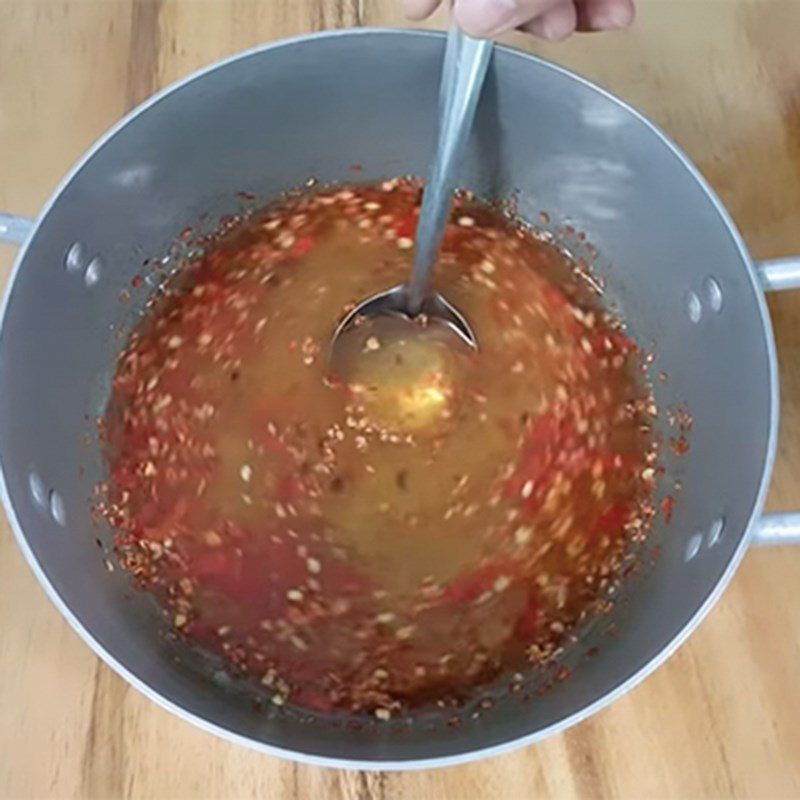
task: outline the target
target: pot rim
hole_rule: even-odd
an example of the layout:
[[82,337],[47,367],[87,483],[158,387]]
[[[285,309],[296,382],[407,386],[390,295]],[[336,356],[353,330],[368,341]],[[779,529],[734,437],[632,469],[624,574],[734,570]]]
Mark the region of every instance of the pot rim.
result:
[[[182,707],[162,695],[130,671],[99,643],[62,599],[40,565],[28,543],[8,491],[5,465],[0,451],[0,496],[17,543],[31,569],[52,602],[76,632],[105,663],[132,686],[158,705],[199,728],[226,740],[269,755],[311,765],[356,770],[404,771],[459,765],[516,750],[568,729],[606,707],[641,682],[676,651],[706,616],[729,583],[746,551],[762,513],[775,461],[779,415],[779,383],[776,350],[772,326],[763,288],[757,276],[753,260],[737,227],[723,203],[691,160],[661,129],[633,107],[604,88],[568,69],[526,52],[504,45],[495,46],[505,56],[529,61],[568,78],[604,97],[645,125],[672,153],[705,193],[723,222],[747,268],[755,294],[766,342],[770,389],[769,430],[762,475],[755,502],[740,540],[723,573],[701,604],[677,634],[652,657],[608,692],[570,715],[537,731],[494,745],[468,750],[452,755],[402,760],[365,760],[324,756],[270,745],[231,731]],[[339,29],[300,35],[256,46],[205,66],[162,89],[131,110],[96,140],[67,173],[42,208],[25,243],[20,248],[9,276],[0,310],[0,328],[1,332],[17,275],[36,232],[68,185],[95,154],[131,121],[168,96],[207,74],[251,56],[322,39],[347,38],[353,36],[416,36],[444,40],[442,31],[408,28],[365,27]]]

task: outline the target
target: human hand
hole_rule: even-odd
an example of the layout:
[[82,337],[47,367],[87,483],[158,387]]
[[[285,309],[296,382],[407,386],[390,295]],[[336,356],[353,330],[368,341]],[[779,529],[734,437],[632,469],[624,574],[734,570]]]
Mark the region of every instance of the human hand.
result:
[[[634,0],[454,0],[454,14],[459,24],[465,32],[477,37],[489,37],[514,29],[520,29],[550,40],[563,40],[576,31],[597,31],[621,29],[629,26],[634,18]],[[402,0],[407,16],[412,19],[422,19],[430,15],[441,4],[442,0]]]

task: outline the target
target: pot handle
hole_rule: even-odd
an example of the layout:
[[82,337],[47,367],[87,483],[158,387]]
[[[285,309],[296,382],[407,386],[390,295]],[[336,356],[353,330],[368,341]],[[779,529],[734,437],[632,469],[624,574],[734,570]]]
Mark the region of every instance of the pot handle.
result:
[[800,288],[800,257],[786,258],[762,261],[756,263],[756,273],[764,291],[779,291]]
[[26,218],[8,214],[0,213],[0,243],[14,244],[21,245],[25,243],[34,227],[34,222]]
[[[761,546],[800,544],[800,513],[789,512],[764,515],[760,520],[751,539],[751,545]],[[756,273],[764,291],[780,291],[790,289],[800,289],[800,257],[763,261],[756,264]]]

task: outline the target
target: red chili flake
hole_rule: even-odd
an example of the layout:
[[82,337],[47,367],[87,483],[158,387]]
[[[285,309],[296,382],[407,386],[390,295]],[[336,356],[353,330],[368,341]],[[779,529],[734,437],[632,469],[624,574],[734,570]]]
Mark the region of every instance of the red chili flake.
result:
[[298,501],[306,495],[307,489],[301,478],[295,474],[288,474],[283,476],[278,480],[275,491],[275,495],[278,501],[285,503],[294,503]]
[[688,440],[683,436],[676,438],[670,438],[670,447],[672,451],[676,456],[680,456],[684,455],[689,451],[690,447]]
[[671,521],[673,512],[674,504],[674,498],[669,495],[662,499],[660,506],[661,510],[666,522],[669,523]]
[[202,581],[204,586],[222,593],[230,599],[250,608],[252,612],[263,618],[274,618],[284,613],[290,602],[286,593],[303,584],[307,576],[306,560],[299,557],[296,551],[297,546],[294,541],[276,542],[268,540],[263,550],[257,551],[250,548],[245,558],[243,548],[221,549],[202,553],[192,561],[189,567],[189,575]]
[[409,238],[414,239],[418,222],[418,217],[416,213],[413,212],[405,217],[398,219],[394,224],[393,228],[396,233],[398,238]]
[[507,480],[505,489],[507,496],[513,497],[518,496],[523,507],[528,514],[533,514],[540,508],[553,484],[557,470],[557,460],[565,455],[574,457],[559,465],[566,472],[576,474],[586,469],[594,462],[585,454],[578,459],[573,456],[580,452],[580,436],[570,420],[557,417],[555,413],[546,413],[536,418],[521,449],[517,468],[512,476]]
[[515,627],[515,633],[524,639],[528,639],[532,637],[540,631],[544,622],[544,614],[539,602],[534,599],[530,599],[528,604],[524,610],[517,619]]
[[618,533],[630,519],[631,512],[630,508],[627,504],[619,503],[615,503],[604,510],[597,519],[589,535],[594,536],[605,534]]
[[611,350],[613,352],[625,355],[638,352],[638,347],[635,341],[623,333],[619,330],[611,330],[606,334],[611,343]]
[[298,259],[307,256],[314,248],[315,242],[312,236],[304,236],[297,239],[296,243],[292,247],[289,252],[290,257]]
[[316,690],[308,686],[302,686],[292,693],[292,700],[295,704],[300,705],[313,710],[325,713],[332,711],[335,707],[329,696],[321,690]]
[[192,576],[198,578],[215,578],[219,576],[227,576],[233,572],[235,565],[231,558],[231,554],[219,551],[214,551],[201,554],[192,562],[191,569]]
[[565,310],[569,308],[569,301],[560,289],[552,285],[547,285],[541,288],[542,297],[545,305],[551,309],[560,310]]
[[140,288],[143,284],[143,279],[140,275],[136,275],[131,279],[131,284],[133,288]]

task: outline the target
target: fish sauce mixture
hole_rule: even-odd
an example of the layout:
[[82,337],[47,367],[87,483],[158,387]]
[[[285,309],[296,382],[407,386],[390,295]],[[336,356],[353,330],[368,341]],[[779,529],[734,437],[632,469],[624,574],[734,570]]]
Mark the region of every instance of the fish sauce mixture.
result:
[[384,719],[426,707],[467,701],[491,681],[546,665],[562,652],[578,625],[607,609],[635,544],[645,536],[652,518],[656,452],[651,428],[656,409],[643,381],[640,352],[582,274],[558,249],[496,211],[462,195],[456,202],[435,276],[435,285],[471,322],[481,347],[475,353],[433,321],[373,320],[351,328],[332,362],[328,356],[332,331],[354,303],[408,278],[421,189],[413,180],[395,179],[385,183],[296,195],[232,225],[164,283],[120,355],[103,429],[109,472],[100,511],[115,530],[119,561],[160,603],[177,635],[226,659],[231,669],[260,683],[271,702],[325,711],[363,712]]

